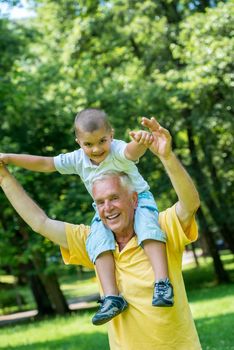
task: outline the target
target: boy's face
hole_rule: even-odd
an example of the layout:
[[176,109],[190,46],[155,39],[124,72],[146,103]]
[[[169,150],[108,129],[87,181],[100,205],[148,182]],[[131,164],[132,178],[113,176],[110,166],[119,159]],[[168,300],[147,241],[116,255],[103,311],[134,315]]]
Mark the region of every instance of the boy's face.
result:
[[111,143],[111,142],[113,138],[113,133],[105,128],[106,127],[104,127],[92,132],[84,132],[78,131],[76,142],[78,143],[85,153],[90,159],[92,163],[97,165],[101,163],[108,155],[110,151]]

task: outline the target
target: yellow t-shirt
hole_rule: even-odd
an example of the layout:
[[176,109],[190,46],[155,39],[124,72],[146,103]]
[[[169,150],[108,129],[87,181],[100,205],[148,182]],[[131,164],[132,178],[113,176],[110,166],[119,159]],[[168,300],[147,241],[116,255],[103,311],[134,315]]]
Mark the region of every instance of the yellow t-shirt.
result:
[[[188,303],[181,271],[182,269],[182,256],[185,245],[197,239],[197,226],[194,218],[191,225],[189,234],[185,235],[176,214],[175,205],[159,214],[159,222],[162,229],[167,234],[167,252],[169,276],[174,288],[175,300],[174,306],[170,308],[154,307],[151,305],[153,292],[154,276],[151,266],[142,248],[138,246],[136,236],[132,238],[120,253],[117,244],[114,254],[116,266],[116,277],[120,292],[125,297],[129,304],[127,310],[107,323],[109,340],[111,350],[200,350],[201,347]],[[77,264],[86,266],[92,268],[94,267],[88,257],[85,246],[85,241],[89,231],[89,226],[66,224],[66,231],[69,250],[61,248],[63,259],[66,264]]]

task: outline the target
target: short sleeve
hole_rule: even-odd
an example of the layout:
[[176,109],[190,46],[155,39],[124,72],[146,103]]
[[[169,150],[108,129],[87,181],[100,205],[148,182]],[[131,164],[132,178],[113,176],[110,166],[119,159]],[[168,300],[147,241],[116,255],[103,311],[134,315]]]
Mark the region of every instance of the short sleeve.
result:
[[86,249],[86,240],[88,235],[90,231],[90,227],[80,224],[82,225],[74,225],[66,223],[65,225],[67,241],[68,243],[68,249],[66,249],[62,247],[60,247],[63,260],[65,264],[71,264],[80,265],[93,269],[94,267],[88,256]]
[[166,233],[167,237],[167,243],[172,250],[183,251],[186,245],[193,242],[197,240],[198,236],[198,229],[197,224],[195,220],[195,215],[192,219],[190,227],[186,235],[176,214],[176,205],[175,205],[160,213],[159,214],[159,223],[162,230]]
[[126,160],[125,154],[124,154],[127,143],[125,141],[119,140],[114,140],[112,143],[112,152],[115,158],[119,159],[123,159]]
[[79,165],[81,160],[81,152],[78,152],[81,150],[77,150],[69,153],[59,154],[60,155],[54,157],[54,164],[57,171],[62,174],[78,174],[80,173],[79,169]]

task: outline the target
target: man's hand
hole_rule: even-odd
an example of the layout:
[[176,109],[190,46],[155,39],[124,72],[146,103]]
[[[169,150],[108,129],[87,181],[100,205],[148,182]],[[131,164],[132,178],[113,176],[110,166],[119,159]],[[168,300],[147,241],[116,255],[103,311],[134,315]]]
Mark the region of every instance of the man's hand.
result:
[[0,153],[0,164],[2,164],[2,163],[6,165],[8,164],[8,154],[4,153]]
[[147,131],[141,130],[140,131],[134,132],[135,131],[130,131],[129,134],[133,141],[137,142],[139,144],[144,146],[148,148],[152,143],[154,139],[151,133]]
[[153,136],[153,141],[149,147],[150,151],[156,155],[161,158],[167,158],[171,155],[172,151],[171,142],[171,136],[168,130],[160,126],[160,125],[153,116],[151,119],[150,119],[143,117],[142,120],[141,124],[149,129]]

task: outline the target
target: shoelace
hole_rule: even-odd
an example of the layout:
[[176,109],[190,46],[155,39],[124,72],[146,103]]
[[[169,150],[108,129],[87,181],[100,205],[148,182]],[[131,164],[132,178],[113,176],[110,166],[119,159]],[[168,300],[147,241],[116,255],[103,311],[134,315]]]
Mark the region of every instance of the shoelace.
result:
[[167,288],[167,286],[165,282],[159,282],[155,284],[155,290],[156,294],[160,295],[160,296],[164,295],[165,292]]

